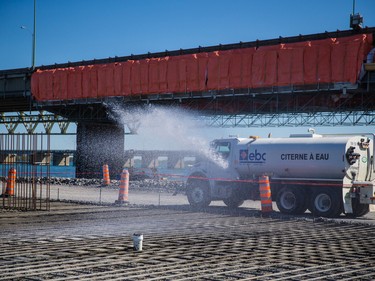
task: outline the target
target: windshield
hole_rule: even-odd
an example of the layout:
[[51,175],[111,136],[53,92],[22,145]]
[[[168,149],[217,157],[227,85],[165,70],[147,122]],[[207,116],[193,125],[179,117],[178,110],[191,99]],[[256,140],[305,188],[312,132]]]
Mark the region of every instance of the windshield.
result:
[[213,142],[212,144],[212,148],[217,154],[221,155],[224,159],[228,158],[228,157],[230,153],[230,149],[231,145],[230,142],[225,142],[219,141],[221,142]]

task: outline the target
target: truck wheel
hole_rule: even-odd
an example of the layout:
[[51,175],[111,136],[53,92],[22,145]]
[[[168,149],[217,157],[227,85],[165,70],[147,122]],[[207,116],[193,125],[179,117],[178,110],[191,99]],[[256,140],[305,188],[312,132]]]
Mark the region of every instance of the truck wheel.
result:
[[314,192],[312,196],[311,208],[312,214],[316,216],[327,217],[338,217],[342,212],[342,198],[340,189],[325,188],[323,189],[319,189]]
[[188,180],[187,187],[187,197],[190,205],[194,207],[201,208],[208,207],[211,202],[211,200],[209,190],[209,185],[208,181],[192,179],[193,180]]
[[350,217],[360,217],[366,215],[369,211],[369,204],[362,204],[360,203],[358,198],[354,198],[353,197],[352,202],[353,213],[349,213],[345,215],[347,216]]
[[229,198],[223,199],[224,204],[230,208],[237,208],[243,204],[244,202],[245,201],[240,198],[231,197]]
[[303,214],[307,209],[306,199],[303,191],[297,188],[288,187],[284,187],[278,192],[276,202],[277,206],[281,213],[297,215],[298,214]]

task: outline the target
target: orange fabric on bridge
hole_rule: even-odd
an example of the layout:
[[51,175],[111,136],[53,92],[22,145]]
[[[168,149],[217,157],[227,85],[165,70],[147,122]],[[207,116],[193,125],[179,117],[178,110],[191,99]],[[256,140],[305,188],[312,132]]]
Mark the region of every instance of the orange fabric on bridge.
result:
[[171,93],[182,93],[199,91],[220,90],[265,88],[289,86],[315,85],[321,83],[328,83],[345,82],[356,83],[363,61],[371,48],[372,34],[360,34],[352,36],[274,45],[255,48],[242,48],[222,51],[204,52],[194,54],[135,60],[111,63],[42,70],[38,70],[31,76],[32,95],[39,101],[110,97],[115,96],[129,96]]

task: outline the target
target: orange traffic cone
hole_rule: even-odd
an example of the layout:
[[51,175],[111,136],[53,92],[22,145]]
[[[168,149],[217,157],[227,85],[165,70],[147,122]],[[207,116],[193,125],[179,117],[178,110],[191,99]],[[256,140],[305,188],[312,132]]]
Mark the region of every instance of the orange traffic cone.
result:
[[14,196],[14,192],[16,179],[16,170],[15,168],[11,168],[8,173],[8,176],[6,190],[4,196],[6,197],[10,196]]
[[109,168],[107,164],[103,165],[103,184],[105,185],[109,185],[110,183]]
[[129,173],[127,169],[124,169],[122,173],[121,172],[120,186],[118,200],[115,202],[120,204],[125,203],[129,203],[128,198],[129,179]]
[[270,187],[269,177],[267,176],[260,176],[259,179],[259,186],[261,202],[261,209],[262,213],[268,213],[273,211],[272,204],[271,188]]

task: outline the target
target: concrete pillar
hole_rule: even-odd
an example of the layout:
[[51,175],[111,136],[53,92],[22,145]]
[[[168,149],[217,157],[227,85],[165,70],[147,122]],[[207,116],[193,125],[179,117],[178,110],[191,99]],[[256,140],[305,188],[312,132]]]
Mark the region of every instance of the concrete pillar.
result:
[[171,169],[181,169],[185,168],[184,164],[184,160],[182,155],[179,153],[178,152],[168,155],[168,168]]
[[6,154],[0,154],[0,163],[2,164],[15,163],[16,161],[17,155],[15,154],[10,154],[4,153]]
[[126,151],[125,154],[124,158],[125,162],[124,164],[124,168],[130,168],[134,167],[134,151]]
[[76,178],[102,178],[102,166],[108,163],[111,179],[118,179],[122,171],[123,166],[125,162],[124,155],[124,142],[125,134],[123,126],[119,127],[113,124],[83,123],[78,123],[77,128],[76,171]]
[[51,154],[49,153],[40,152],[36,152],[31,155],[31,163],[34,165],[50,165],[51,163]]
[[53,165],[56,166],[70,166],[70,154],[66,153],[54,153],[53,156]]
[[149,152],[142,155],[142,168],[157,168],[158,166],[158,156],[151,152]]

